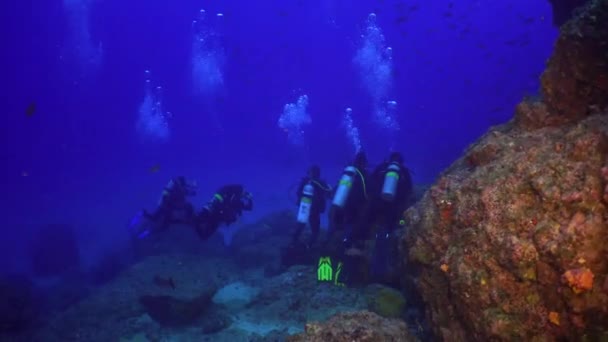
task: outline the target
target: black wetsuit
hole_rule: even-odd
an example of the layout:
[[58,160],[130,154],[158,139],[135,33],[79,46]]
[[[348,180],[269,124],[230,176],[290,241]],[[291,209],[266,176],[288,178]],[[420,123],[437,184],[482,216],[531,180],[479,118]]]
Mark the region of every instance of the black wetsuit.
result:
[[[392,201],[387,201],[381,197],[382,190],[387,172],[389,167],[392,163],[388,162],[382,162],[374,171],[370,180],[370,201],[365,216],[364,225],[369,229],[374,225],[379,225],[385,233],[393,231],[403,216],[403,212],[411,205],[413,192],[413,184],[409,170],[402,164],[397,164],[399,167],[399,178],[395,196]],[[367,235],[365,231],[363,235]]]
[[194,188],[189,186],[186,181],[181,176],[170,181],[165,188],[160,199],[158,208],[151,214],[144,210],[144,216],[153,223],[153,231],[159,231],[167,229],[171,224],[178,223],[192,224],[194,220],[194,210],[192,205],[187,199],[187,197],[196,195]]
[[405,210],[411,204],[413,189],[411,177],[408,169],[403,164],[396,164],[399,166],[398,179],[395,196],[391,201],[382,198],[383,185],[391,163],[385,162],[376,168],[370,180],[370,190],[372,195],[361,225],[358,228],[358,239],[365,240],[370,238],[370,233],[375,230],[375,246],[370,266],[369,273],[374,277],[374,281],[387,284],[394,280],[394,265],[398,254],[396,241],[393,237]]
[[218,190],[211,201],[203,208],[197,217],[196,230],[201,239],[207,239],[218,229],[221,224],[229,225],[237,221],[244,211],[252,211],[253,205],[250,193],[246,192],[242,185],[234,184],[236,185],[228,185],[224,186]]
[[[309,246],[315,243],[318,237],[320,229],[320,215],[326,211],[326,199],[331,193],[331,189],[324,180],[317,179],[313,179],[309,177],[304,177],[300,183],[297,192],[297,201],[296,205],[300,206],[300,202],[303,195],[303,188],[310,182],[314,188],[314,190],[309,217],[309,224],[311,228],[311,236],[308,245]],[[296,244],[303,230],[307,224],[298,222],[292,240],[292,244]]]
[[[361,219],[368,200],[368,191],[366,181],[367,183],[368,174],[367,170],[363,168],[356,168],[357,170],[354,177],[353,176],[352,186],[345,204],[343,208],[332,205],[329,214],[329,224],[328,241],[332,238],[337,231],[342,231],[346,233],[346,239],[348,244],[350,244],[355,227],[358,225]],[[345,231],[349,226],[351,231]],[[338,187],[335,188],[337,191]]]

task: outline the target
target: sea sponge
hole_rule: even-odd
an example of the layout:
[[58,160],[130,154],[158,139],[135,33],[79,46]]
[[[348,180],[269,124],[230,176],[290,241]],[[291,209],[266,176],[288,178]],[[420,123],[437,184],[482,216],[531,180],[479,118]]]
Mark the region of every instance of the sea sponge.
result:
[[368,309],[386,318],[395,318],[401,315],[406,305],[406,301],[403,295],[398,290],[383,286],[374,286],[369,295],[368,296]]

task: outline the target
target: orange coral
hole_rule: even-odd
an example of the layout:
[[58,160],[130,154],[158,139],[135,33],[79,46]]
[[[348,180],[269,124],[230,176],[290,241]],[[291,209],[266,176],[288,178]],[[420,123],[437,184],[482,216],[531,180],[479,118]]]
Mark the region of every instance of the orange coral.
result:
[[559,326],[560,324],[560,318],[559,313],[552,311],[548,313],[549,320],[550,322],[555,325]]
[[581,268],[571,269],[565,272],[562,276],[562,281],[566,283],[570,286],[574,293],[578,294],[585,291],[591,290],[593,287],[594,274],[592,273],[590,269],[585,267],[586,268]]
[[444,263],[444,265],[443,263],[440,267],[443,272],[447,272],[449,271],[449,267],[448,265]]

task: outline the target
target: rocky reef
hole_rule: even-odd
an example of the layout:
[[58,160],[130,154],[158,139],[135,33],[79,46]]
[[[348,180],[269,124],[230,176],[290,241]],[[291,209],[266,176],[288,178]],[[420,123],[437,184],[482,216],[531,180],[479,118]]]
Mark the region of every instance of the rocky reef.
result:
[[418,290],[426,304],[426,315],[437,339],[451,341],[525,340],[531,341],[580,340],[603,340],[608,339],[608,107],[608,0],[592,1],[574,18],[563,26],[553,54],[542,77],[542,99],[526,99],[517,106],[514,119],[506,124],[492,129],[468,149],[463,157],[446,170],[418,204],[404,213],[411,230],[402,237],[400,248],[405,272],[416,275],[403,280]]
[[19,332],[28,329],[36,323],[41,310],[39,304],[39,299],[36,295],[34,285],[27,277],[16,275],[6,275],[0,277],[0,334],[3,333]]
[[408,333],[407,325],[402,321],[397,319],[388,319],[367,311],[362,311],[358,312],[336,314],[324,323],[314,322],[306,324],[305,332],[288,338],[287,341],[292,342],[324,342],[328,341],[337,342],[348,342],[352,341],[367,342],[414,342],[419,340]]
[[[242,255],[237,254],[230,259],[222,255],[179,253],[146,256],[133,264],[99,287],[93,288],[87,296],[42,320],[35,320],[25,308],[35,307],[36,303],[29,294],[11,287],[13,295],[4,303],[0,325],[11,329],[0,330],[0,340],[21,341],[210,341],[283,341],[291,335],[300,333],[313,322],[324,321],[340,313],[367,310],[376,312],[337,316],[331,322],[353,336],[385,338],[373,341],[404,341],[401,336],[416,335],[416,331],[408,331],[405,323],[399,319],[405,315],[406,303],[400,292],[376,284],[360,288],[339,286],[331,282],[318,282],[316,265],[296,265],[281,269],[274,276],[269,276],[267,270],[270,255],[262,254],[245,269]],[[284,221],[283,213],[279,212],[265,218],[260,225],[250,225],[242,237],[236,237],[234,243],[257,242],[256,236],[264,236],[271,227],[278,226]],[[277,249],[277,241],[269,238],[265,246],[262,238],[258,246]],[[357,331],[356,324],[366,321]],[[285,243],[289,242],[289,235],[285,234]],[[376,324],[380,327],[378,331],[372,331]],[[30,330],[32,323],[39,326]],[[386,320],[375,313],[391,319]]]

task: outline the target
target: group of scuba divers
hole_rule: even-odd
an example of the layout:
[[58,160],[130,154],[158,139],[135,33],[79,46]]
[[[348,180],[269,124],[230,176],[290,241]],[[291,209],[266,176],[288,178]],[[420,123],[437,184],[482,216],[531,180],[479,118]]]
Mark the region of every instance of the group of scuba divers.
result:
[[[334,189],[321,179],[321,171],[317,165],[312,165],[299,184],[297,191],[297,212],[294,232],[288,249],[296,249],[311,250],[319,238],[321,221],[321,215],[326,212],[326,200],[331,199],[329,211],[329,225],[326,238],[322,240],[318,247],[325,250],[331,249],[334,256],[356,255],[365,247],[365,243],[374,235],[376,252],[380,263],[386,263],[388,242],[403,222],[403,213],[413,201],[413,185],[409,170],[404,166],[402,155],[395,151],[370,174],[368,170],[368,161],[365,152],[358,152],[351,164],[345,168],[337,185]],[[208,239],[221,225],[229,225],[237,221],[244,211],[251,211],[253,207],[253,197],[241,184],[232,184],[221,187],[213,196],[211,200],[197,212],[187,198],[196,194],[197,184],[180,176],[170,181],[164,190],[157,209],[152,214],[144,210],[133,220],[131,226],[132,234],[138,238],[143,238],[152,233],[164,230],[174,223],[192,225],[201,239]],[[307,226],[311,227],[311,234],[307,242],[300,242],[300,237]],[[338,247],[328,247],[330,243],[338,241]]]

